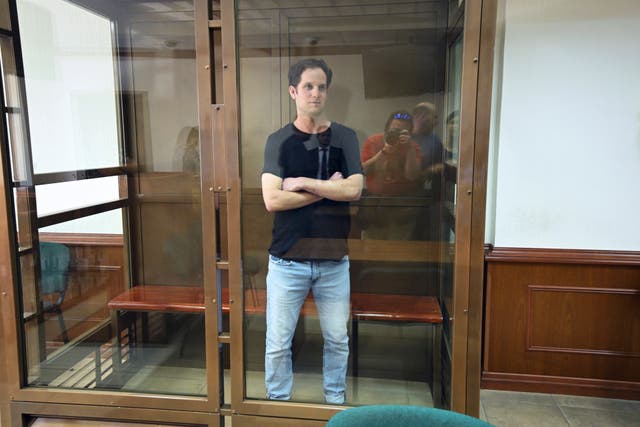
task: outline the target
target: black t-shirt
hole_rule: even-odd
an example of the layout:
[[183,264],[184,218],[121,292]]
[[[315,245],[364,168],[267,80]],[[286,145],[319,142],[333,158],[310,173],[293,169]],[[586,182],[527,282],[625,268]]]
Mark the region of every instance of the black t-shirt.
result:
[[[268,137],[265,150],[265,160],[263,173],[270,173],[284,179],[290,177],[317,178],[320,164],[320,146],[328,146],[328,177],[339,171],[346,178],[354,174],[362,174],[357,137],[353,130],[337,123],[332,123],[328,130],[320,134],[309,134],[301,131],[290,123]],[[350,226],[349,203],[323,199],[317,202],[300,208],[276,212],[269,253],[282,258],[299,260],[320,259],[340,259],[348,252],[346,239],[349,233]]]

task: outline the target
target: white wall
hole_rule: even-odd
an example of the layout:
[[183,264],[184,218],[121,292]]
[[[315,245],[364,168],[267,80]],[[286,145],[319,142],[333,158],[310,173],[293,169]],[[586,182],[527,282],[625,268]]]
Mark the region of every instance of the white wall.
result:
[[[640,250],[640,41],[640,2],[635,0],[587,1],[507,0],[504,12],[504,51],[495,73],[497,89],[494,93],[494,121],[488,198],[487,241],[495,246],[616,250]],[[496,56],[501,55],[499,42]]]
[[115,73],[113,57],[110,21],[60,0],[22,0],[17,2],[25,73],[34,169],[36,174],[66,170],[93,168],[118,165],[117,115],[115,89]]
[[[119,165],[118,130],[111,24],[108,20],[62,0],[19,0],[17,3],[24,65],[34,173],[44,173],[106,167]],[[40,215],[74,207],[86,206],[97,201],[116,200],[119,196],[117,178],[42,186],[37,187],[37,207]],[[119,210],[52,226],[42,231],[102,233],[122,233],[122,216]],[[25,165],[15,165],[21,170]]]

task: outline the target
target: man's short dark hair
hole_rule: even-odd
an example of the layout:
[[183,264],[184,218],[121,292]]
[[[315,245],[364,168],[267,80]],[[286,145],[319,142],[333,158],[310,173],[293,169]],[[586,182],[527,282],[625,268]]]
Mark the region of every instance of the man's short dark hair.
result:
[[307,58],[299,61],[290,67],[288,75],[289,85],[296,87],[300,82],[301,76],[304,71],[308,69],[313,69],[317,68],[322,69],[326,76],[326,80],[327,88],[329,87],[332,79],[332,71],[329,67],[324,60],[320,59],[311,58]]

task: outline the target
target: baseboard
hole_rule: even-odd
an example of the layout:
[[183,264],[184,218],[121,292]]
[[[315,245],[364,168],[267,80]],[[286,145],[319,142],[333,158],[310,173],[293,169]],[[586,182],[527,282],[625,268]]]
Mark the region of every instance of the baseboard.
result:
[[544,393],[588,396],[634,400],[640,400],[640,383],[634,382],[615,381],[586,378],[579,378],[537,375],[504,373],[483,371],[481,379],[481,388],[486,389]]

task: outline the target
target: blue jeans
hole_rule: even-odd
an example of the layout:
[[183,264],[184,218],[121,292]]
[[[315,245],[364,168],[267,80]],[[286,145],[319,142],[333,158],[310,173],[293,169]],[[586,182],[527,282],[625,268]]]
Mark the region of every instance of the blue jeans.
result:
[[344,400],[349,350],[347,327],[350,311],[350,294],[349,261],[347,256],[338,261],[296,261],[286,260],[270,255],[267,283],[267,295],[265,373],[267,399],[290,400],[293,381],[291,351],[291,345],[301,308],[310,290],[312,289],[324,340],[323,355],[323,386],[325,401],[329,403],[342,404]]

